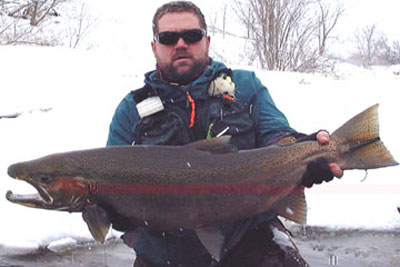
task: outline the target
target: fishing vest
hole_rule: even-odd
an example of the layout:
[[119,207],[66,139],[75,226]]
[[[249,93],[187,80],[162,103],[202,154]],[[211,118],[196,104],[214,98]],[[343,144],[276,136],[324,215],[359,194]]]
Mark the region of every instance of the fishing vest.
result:
[[189,92],[182,92],[185,96],[186,100],[181,103],[172,103],[161,98],[157,89],[147,84],[142,88],[132,92],[140,118],[135,133],[135,144],[156,145],[184,145],[199,140],[226,135],[231,135],[231,143],[235,145],[240,149],[248,149],[255,148],[255,130],[254,123],[250,116],[250,108],[239,101],[235,97],[235,85],[232,81],[231,77],[232,71],[225,69],[216,74],[208,86],[208,97],[205,99],[193,99]]
[[[253,81],[249,76],[239,72],[232,72],[227,69],[223,69],[213,76],[208,84],[204,85],[204,95],[192,97],[189,92],[178,91],[178,87],[170,88],[173,95],[164,96],[165,92],[147,84],[142,88],[131,92],[138,113],[140,118],[137,122],[134,129],[134,144],[159,145],[183,145],[195,141],[225,135],[231,135],[231,141],[240,149],[250,149],[256,147],[255,134],[255,123],[251,117],[251,112],[257,116],[258,109],[252,110],[248,92],[256,91]],[[178,230],[174,233],[161,233],[141,228],[123,235],[124,242],[129,246],[135,249],[137,255],[144,258],[156,266],[190,266],[194,267],[201,266],[215,266],[215,261],[211,261],[211,257],[200,242],[193,230]],[[270,220],[277,215],[270,213],[265,213],[253,217],[219,226],[221,231],[225,237],[225,249],[221,255],[222,259],[238,243],[247,231],[263,222]],[[240,90],[235,93],[235,85],[233,81],[236,75]],[[249,88],[243,88],[248,84]],[[244,93],[244,97],[240,96]]]

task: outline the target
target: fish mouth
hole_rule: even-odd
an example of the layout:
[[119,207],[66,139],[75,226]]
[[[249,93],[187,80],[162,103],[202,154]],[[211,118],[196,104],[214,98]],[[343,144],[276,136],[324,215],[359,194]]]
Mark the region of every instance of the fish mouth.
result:
[[40,184],[35,183],[31,181],[23,179],[16,179],[20,180],[24,180],[26,181],[34,187],[38,192],[39,193],[33,194],[14,194],[11,190],[7,191],[6,195],[6,199],[11,202],[25,206],[37,208],[44,208],[49,209],[53,207],[54,203],[54,199],[47,188],[44,186]]
[[50,181],[42,182],[30,177],[22,176],[13,176],[13,178],[27,182],[37,190],[37,194],[14,194],[10,189],[6,194],[6,199],[11,202],[17,204],[28,207],[35,208],[54,210],[67,211],[72,212],[77,211],[81,211],[88,201],[88,195],[89,193],[88,188],[89,182],[84,178],[78,176],[73,178],[66,176],[56,177]]

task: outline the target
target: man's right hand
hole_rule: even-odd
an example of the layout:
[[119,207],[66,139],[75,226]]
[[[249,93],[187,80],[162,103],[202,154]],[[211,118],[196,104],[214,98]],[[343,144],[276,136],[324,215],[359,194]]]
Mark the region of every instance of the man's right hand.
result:
[[[321,158],[308,164],[307,169],[303,176],[302,183],[305,187],[310,187],[314,184],[320,184],[324,181],[329,182],[335,177],[341,178],[343,175],[343,170],[337,164],[333,163],[329,163],[323,158]],[[330,139],[329,133],[327,131],[321,130],[315,136],[318,142],[323,145],[329,143]]]
[[[330,137],[328,132],[323,130],[321,131],[319,131],[316,136],[317,141],[321,144],[328,144],[330,140]],[[338,165],[334,163],[330,163],[329,166],[333,175],[336,177],[341,178],[343,175],[343,171]]]

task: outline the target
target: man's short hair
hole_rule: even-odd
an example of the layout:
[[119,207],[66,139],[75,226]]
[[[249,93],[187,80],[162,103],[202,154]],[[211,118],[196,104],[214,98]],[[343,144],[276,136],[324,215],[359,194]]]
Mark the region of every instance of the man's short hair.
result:
[[201,28],[207,31],[207,27],[205,19],[203,14],[199,8],[193,3],[189,1],[174,1],[167,3],[158,8],[153,18],[152,27],[153,31],[153,35],[154,34],[158,33],[158,23],[161,17],[166,14],[168,13],[181,12],[190,12],[194,14],[198,17],[200,24]]

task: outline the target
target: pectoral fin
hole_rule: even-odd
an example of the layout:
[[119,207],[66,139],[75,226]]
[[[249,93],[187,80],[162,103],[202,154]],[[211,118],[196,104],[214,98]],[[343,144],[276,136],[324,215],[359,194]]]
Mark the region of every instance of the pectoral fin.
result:
[[212,258],[219,262],[222,249],[222,248],[224,244],[224,237],[217,227],[207,227],[209,228],[205,228],[197,229],[196,232],[199,239],[203,245],[210,254]]
[[91,234],[95,240],[101,243],[104,243],[106,236],[109,231],[111,224],[105,210],[99,206],[95,205],[89,205],[91,206],[86,206],[82,214],[83,219],[87,223],[89,230]]

